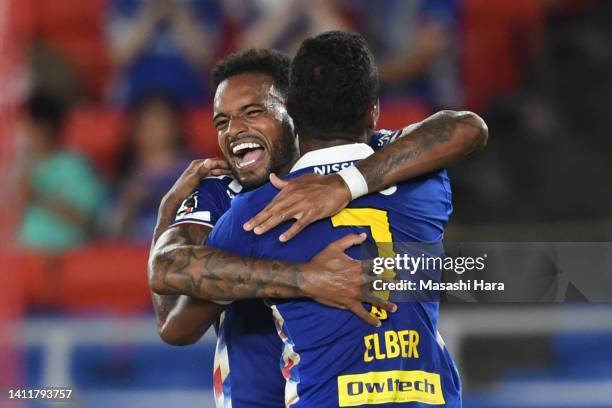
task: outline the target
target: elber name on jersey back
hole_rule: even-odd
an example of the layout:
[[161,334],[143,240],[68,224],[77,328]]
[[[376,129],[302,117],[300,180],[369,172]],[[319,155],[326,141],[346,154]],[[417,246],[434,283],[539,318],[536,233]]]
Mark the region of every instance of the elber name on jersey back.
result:
[[[284,343],[281,364],[286,381],[285,404],[292,407],[386,406],[393,407],[423,407],[433,405],[459,407],[461,403],[459,378],[455,367],[437,331],[438,302],[401,302],[396,313],[387,315],[384,311],[372,310],[383,322],[382,327],[374,329],[348,311],[330,308],[309,300],[277,301],[272,306],[279,335]],[[262,209],[278,192],[270,183],[256,190],[239,195],[232,204],[232,208],[220,219],[209,240],[210,245],[242,255],[268,259],[280,259],[304,263],[331,242],[351,233],[367,232],[370,242],[395,247],[392,243],[421,242],[432,243],[433,255],[441,253],[444,227],[452,210],[449,181],[445,171],[439,171],[412,181],[400,184],[379,194],[372,194],[353,201],[347,208],[330,219],[321,220],[311,225],[288,243],[280,243],[276,237],[290,224],[284,224],[259,237],[242,229],[243,223]],[[372,153],[371,147],[361,144],[338,146],[308,153],[299,160],[289,178],[324,168],[343,167]],[[364,257],[358,248],[347,251],[354,258]]]
[[[219,323],[214,369],[214,393],[217,407],[256,407],[283,406],[285,381],[280,373],[278,360],[282,350],[282,344],[276,332],[272,319],[271,311],[258,300],[237,302],[227,308]],[[233,178],[226,176],[204,178],[198,187],[183,203],[177,214],[174,224],[193,223],[213,227],[219,219],[230,207],[232,199],[242,191],[242,187]],[[400,135],[400,131],[381,130],[373,132],[370,145],[375,151],[392,142]],[[258,322],[257,324],[245,325],[245,321]],[[321,172],[328,173],[336,169],[326,169]],[[262,381],[253,381],[255,377]],[[231,372],[235,373],[232,379]]]

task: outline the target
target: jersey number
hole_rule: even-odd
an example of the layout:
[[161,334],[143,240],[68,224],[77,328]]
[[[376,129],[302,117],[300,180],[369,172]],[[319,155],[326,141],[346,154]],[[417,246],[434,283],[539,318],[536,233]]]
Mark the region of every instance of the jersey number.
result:
[[[393,246],[393,239],[388,218],[388,212],[384,210],[369,208],[346,208],[330,218],[334,227],[347,226],[369,227],[371,235],[377,246],[379,257],[388,258],[386,257],[394,258],[395,254]],[[385,310],[372,306],[371,315],[381,320],[386,320],[388,316]],[[392,278],[396,275],[393,270],[386,270],[381,274],[386,277]],[[380,291],[376,293],[388,300],[389,295],[388,291]]]

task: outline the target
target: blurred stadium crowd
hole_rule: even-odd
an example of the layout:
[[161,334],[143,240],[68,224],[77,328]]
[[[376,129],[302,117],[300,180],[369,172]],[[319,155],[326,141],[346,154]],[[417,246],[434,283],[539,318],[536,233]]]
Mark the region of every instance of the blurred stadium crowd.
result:
[[[334,28],[364,32],[378,58],[382,83],[383,127],[400,127],[440,108],[471,109],[483,114],[493,130],[494,139],[485,159],[461,167],[455,180],[457,210],[454,221],[472,223],[526,220],[548,221],[605,215],[609,203],[585,202],[581,193],[592,189],[580,168],[602,171],[609,138],[602,137],[605,99],[612,84],[602,75],[610,68],[609,27],[580,23],[590,13],[605,22],[607,6],[595,6],[593,1],[554,1],[524,0],[511,2],[470,0],[366,1],[149,0],[102,0],[46,2],[34,0],[10,3],[21,18],[18,29],[24,43],[23,72],[26,87],[15,138],[16,150],[12,161],[18,207],[16,234],[20,246],[45,251],[64,251],[95,238],[121,239],[136,244],[148,244],[155,221],[157,204],[191,158],[217,155],[215,134],[210,124],[210,92],[207,75],[215,61],[233,51],[249,47],[273,47],[291,53],[304,37]],[[564,188],[576,178],[586,181],[575,192]],[[563,195],[566,206],[555,201]]]
[[[612,90],[612,2],[601,0],[336,0],[4,0],[0,24],[2,43],[0,114],[2,198],[1,233],[6,271],[0,281],[13,288],[3,301],[9,315],[35,311],[104,311],[141,312],[150,308],[144,266],[159,201],[191,159],[218,155],[217,142],[211,119],[211,97],[208,75],[216,60],[234,51],[250,47],[272,47],[292,53],[303,38],[334,28],[364,33],[378,59],[382,84],[381,127],[397,128],[419,120],[439,109],[471,109],[484,116],[492,133],[487,151],[452,169],[455,207],[450,236],[471,239],[471,232],[483,227],[491,241],[504,236],[505,226],[518,223],[581,223],[554,239],[609,240],[612,205],[610,174],[609,98]],[[530,235],[532,226],[521,231]]]

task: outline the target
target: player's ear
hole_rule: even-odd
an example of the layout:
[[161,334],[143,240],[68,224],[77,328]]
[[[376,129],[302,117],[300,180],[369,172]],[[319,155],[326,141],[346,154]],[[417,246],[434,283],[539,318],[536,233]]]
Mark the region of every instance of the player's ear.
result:
[[379,108],[379,102],[378,98],[376,102],[368,111],[368,113],[366,119],[366,127],[370,129],[376,129],[376,128],[380,113]]

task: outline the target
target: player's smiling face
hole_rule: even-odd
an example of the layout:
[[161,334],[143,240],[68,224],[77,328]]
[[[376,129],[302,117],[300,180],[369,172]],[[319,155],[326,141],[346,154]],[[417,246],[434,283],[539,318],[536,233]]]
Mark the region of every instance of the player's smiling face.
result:
[[267,182],[270,172],[283,172],[297,158],[297,149],[291,120],[287,113],[283,97],[274,86],[272,76],[256,73],[247,73],[229,77],[220,83],[215,93],[213,120],[218,136],[219,145],[232,170],[233,174],[246,189],[257,187]]

